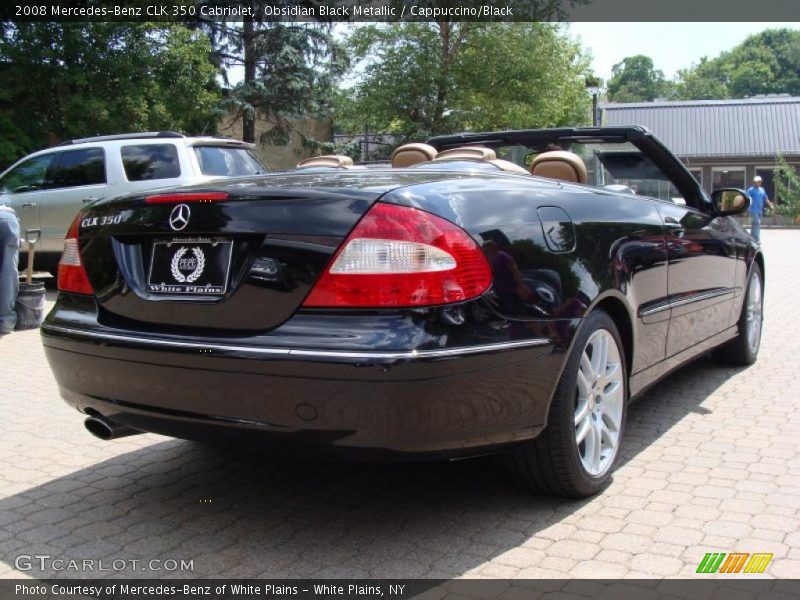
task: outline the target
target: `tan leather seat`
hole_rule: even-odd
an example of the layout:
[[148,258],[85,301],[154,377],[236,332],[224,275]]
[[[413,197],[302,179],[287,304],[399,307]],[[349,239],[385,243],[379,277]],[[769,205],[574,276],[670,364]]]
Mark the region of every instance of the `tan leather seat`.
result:
[[417,164],[434,160],[437,155],[437,150],[432,146],[422,143],[410,143],[401,146],[394,150],[391,156],[391,164],[393,168],[403,168],[412,166]]
[[487,161],[493,164],[499,168],[503,171],[518,174],[530,175],[529,171],[517,164],[503,159],[496,159]]
[[313,157],[300,161],[297,165],[297,169],[316,167],[345,168],[353,167],[353,161],[350,157],[342,155],[323,155],[321,156]]
[[492,149],[480,146],[464,146],[443,151],[438,154],[434,160],[439,161],[469,160],[478,161],[491,161],[497,159],[495,151]]
[[531,167],[531,175],[568,182],[585,184],[588,179],[587,169],[582,159],[575,153],[564,151],[550,151],[539,154],[533,161]]

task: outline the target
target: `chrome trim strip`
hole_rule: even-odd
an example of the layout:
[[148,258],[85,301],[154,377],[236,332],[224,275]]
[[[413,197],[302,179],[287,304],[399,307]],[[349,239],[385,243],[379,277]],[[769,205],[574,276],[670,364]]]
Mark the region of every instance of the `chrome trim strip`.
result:
[[662,312],[671,308],[682,306],[696,302],[736,293],[737,288],[718,288],[720,289],[702,292],[673,301],[669,301],[669,303],[642,310],[639,311],[639,318]]
[[679,300],[670,302],[671,307],[676,307],[700,301],[732,294],[734,293],[734,288],[721,288],[719,289],[706,292],[701,292],[694,295],[683,298]]
[[639,317],[641,318],[662,312],[670,309],[672,307],[668,302],[664,304],[659,305],[649,308],[643,310],[641,308],[639,312]]
[[482,346],[469,346],[457,348],[395,352],[363,352],[324,350],[277,348],[267,348],[221,344],[204,344],[195,342],[166,340],[88,331],[53,325],[43,324],[41,328],[44,333],[52,331],[89,339],[104,340],[115,342],[132,342],[145,345],[179,348],[193,348],[209,351],[234,352],[283,357],[290,357],[393,360],[414,359],[441,358],[471,355],[496,351],[545,346],[551,344],[551,340],[543,338],[486,344]]

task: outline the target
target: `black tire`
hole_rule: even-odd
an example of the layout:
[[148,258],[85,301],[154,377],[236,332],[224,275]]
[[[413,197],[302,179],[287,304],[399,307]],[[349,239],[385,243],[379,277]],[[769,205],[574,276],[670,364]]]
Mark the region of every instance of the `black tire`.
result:
[[[620,457],[627,413],[628,385],[625,352],[615,323],[607,313],[601,310],[595,310],[586,317],[575,341],[568,360],[554,394],[549,413],[547,427],[537,438],[514,449],[508,454],[508,462],[512,475],[518,483],[529,489],[539,492],[574,498],[584,498],[598,493],[610,483],[613,470]],[[576,436],[575,414],[577,402],[577,379],[582,355],[591,336],[601,329],[610,333],[617,345],[622,373],[622,405],[617,445],[608,467],[599,475],[590,474],[583,465]]]
[[[763,322],[763,276],[758,262],[753,262],[750,272],[742,304],[741,313],[737,324],[739,332],[736,338],[712,351],[713,358],[721,364],[737,366],[747,366],[756,362],[760,345]],[[754,322],[748,319],[749,307],[749,301],[752,289],[756,284],[760,290],[760,298],[758,316],[758,331],[757,340],[754,347],[750,344],[750,332]],[[753,282],[757,278],[758,284]]]

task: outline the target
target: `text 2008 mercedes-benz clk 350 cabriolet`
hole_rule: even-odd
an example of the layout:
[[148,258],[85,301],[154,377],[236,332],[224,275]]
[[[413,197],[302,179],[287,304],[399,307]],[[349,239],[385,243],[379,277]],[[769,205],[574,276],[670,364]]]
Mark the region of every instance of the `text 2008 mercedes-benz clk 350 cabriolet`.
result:
[[327,156],[303,161],[295,171],[94,202],[71,224],[60,265],[58,301],[41,329],[46,353],[65,400],[87,415],[86,428],[106,439],[145,430],[182,438],[253,444],[276,452],[363,459],[457,457],[505,451],[514,473],[531,488],[576,497],[597,493],[607,482],[620,453],[628,402],[676,367],[708,350],[727,363],[747,364],[756,360],[761,332],[764,265],[760,247],[730,216],[747,209],[748,199],[740,190],[716,190],[709,199],[685,167],[651,134],[638,126],[514,131],[446,136],[399,148],[386,168],[354,167],[347,157]]

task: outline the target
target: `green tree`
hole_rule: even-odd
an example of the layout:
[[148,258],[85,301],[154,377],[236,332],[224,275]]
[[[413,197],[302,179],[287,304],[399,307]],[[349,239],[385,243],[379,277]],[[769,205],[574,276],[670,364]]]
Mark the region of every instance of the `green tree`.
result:
[[209,34],[219,64],[227,69],[238,67],[243,68],[243,79],[229,90],[228,100],[243,122],[243,140],[250,142],[257,142],[255,124],[258,116],[266,118],[274,125],[260,141],[276,145],[287,144],[292,130],[299,134],[304,142],[310,143],[294,125],[294,119],[310,116],[319,117],[329,116],[336,82],[348,65],[347,51],[333,36],[331,23],[308,22],[304,23],[256,21],[252,18],[245,18],[242,23],[208,22],[205,27]]
[[800,176],[791,165],[789,165],[783,156],[779,154],[777,157],[777,165],[774,173],[775,179],[775,191],[778,202],[776,205],[777,213],[792,216],[800,215]]
[[0,164],[6,164],[33,150],[69,138],[122,132],[171,129],[192,133],[214,132],[219,116],[220,91],[216,79],[218,72],[209,59],[210,47],[205,37],[177,24],[88,22],[74,23],[41,22],[6,24],[0,44],[0,70],[4,84],[0,91]]
[[586,81],[590,74],[589,58],[583,53],[580,45],[562,34],[557,27],[540,23],[498,23],[489,27],[477,29],[462,54],[460,77],[463,82],[458,96],[462,107],[461,127],[475,130],[483,130],[589,124],[590,97],[586,88]]
[[468,129],[526,128],[576,124],[587,121],[589,100],[585,87],[588,62],[579,45],[562,33],[558,26],[546,23],[494,23],[480,22],[460,23],[443,21],[364,26],[356,30],[348,40],[359,66],[359,81],[339,96],[336,127],[351,133],[362,132],[366,124],[369,130],[392,134],[401,139],[423,139],[428,136]]
[[679,72],[677,80],[677,95],[684,99],[738,98],[757,95],[784,93],[794,95],[800,95],[800,31],[785,29],[770,29],[748,37],[743,43],[713,59],[703,58],[697,65]]
[[655,68],[653,61],[650,57],[643,55],[628,56],[612,67],[612,76],[608,82],[607,91],[608,99],[613,102],[632,102],[653,101],[658,98],[665,98],[672,95],[672,84],[666,80],[662,71]]
[[691,68],[678,71],[676,87],[676,94],[679,99],[716,99],[729,97],[725,77],[722,72],[722,66],[719,61],[713,60],[703,57],[698,64]]

